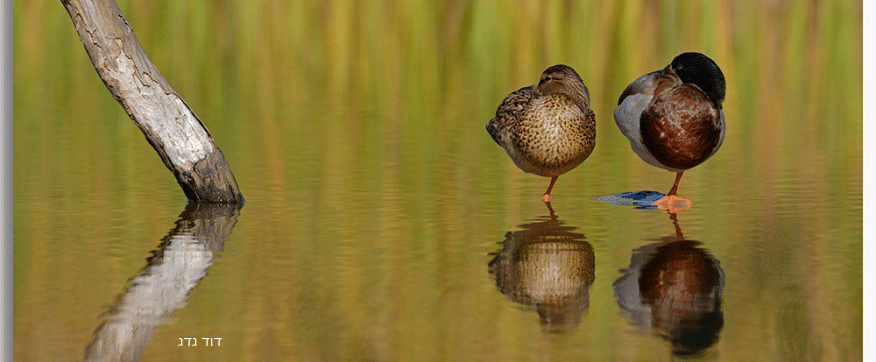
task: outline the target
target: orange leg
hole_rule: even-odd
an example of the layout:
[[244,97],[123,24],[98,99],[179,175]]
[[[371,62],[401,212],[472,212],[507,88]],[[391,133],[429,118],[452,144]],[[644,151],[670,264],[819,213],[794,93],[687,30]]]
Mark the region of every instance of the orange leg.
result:
[[682,171],[677,173],[676,178],[674,184],[672,188],[667,195],[667,196],[672,195],[677,195],[677,190],[679,183],[684,171]]
[[677,190],[679,183],[684,171],[682,171],[677,173],[674,185],[667,195],[653,203],[655,205],[659,208],[664,209],[671,213],[672,213],[688,209],[692,206],[692,202],[688,199],[677,196]]
[[550,184],[544,195],[542,196],[542,200],[546,203],[550,202],[551,198],[550,194],[559,176],[555,176],[551,178],[551,180]]

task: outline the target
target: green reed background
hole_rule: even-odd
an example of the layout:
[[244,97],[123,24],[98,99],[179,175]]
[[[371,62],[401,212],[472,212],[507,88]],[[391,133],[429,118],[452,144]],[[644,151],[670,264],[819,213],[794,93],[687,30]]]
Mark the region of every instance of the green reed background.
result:
[[[665,172],[644,166],[615,127],[611,113],[623,88],[638,75],[662,68],[683,51],[702,51],[717,61],[727,78],[727,137],[722,150],[683,182],[691,198],[725,194],[705,211],[733,217],[707,218],[694,214],[688,233],[710,236],[741,229],[738,240],[765,245],[743,248],[731,243],[709,246],[724,264],[752,270],[732,282],[755,287],[727,297],[725,309],[745,322],[727,323],[721,339],[739,342],[720,351],[727,359],[850,360],[859,359],[861,322],[862,4],[854,1],[593,1],[391,1],[314,1],[119,1],[119,5],[153,62],[203,121],[227,157],[248,203],[224,255],[192,296],[178,323],[161,328],[153,340],[166,342],[193,331],[219,333],[230,342],[226,351],[157,349],[151,358],[262,360],[293,357],[305,360],[362,359],[404,360],[414,356],[451,360],[472,356],[510,358],[535,351],[544,356],[610,358],[623,350],[625,360],[650,356],[628,345],[615,321],[616,305],[592,303],[588,322],[599,329],[583,333],[583,343],[610,347],[585,351],[537,338],[541,331],[519,328],[517,315],[506,312],[493,288],[468,274],[472,265],[484,269],[485,253],[464,230],[504,230],[539,214],[527,200],[506,195],[541,192],[545,180],[520,173],[482,130],[506,93],[534,82],[545,67],[560,62],[574,67],[588,85],[597,117],[598,148],[581,169],[561,178],[557,189],[570,203],[558,212],[586,230],[596,247],[598,264],[623,266],[635,244],[606,248],[613,231],[626,229],[629,222],[577,209],[592,197],[643,189],[666,191],[672,180]],[[80,355],[96,327],[95,320],[173,224],[185,198],[173,178],[97,77],[63,6],[58,1],[13,1],[15,357],[22,360],[57,360]],[[790,270],[773,270],[759,261],[764,255],[793,258]],[[610,277],[593,285],[592,300],[610,300]],[[632,241],[654,237],[646,231],[632,230]],[[114,256],[97,265],[83,263],[105,253]],[[767,305],[765,315],[751,310],[750,301]],[[763,324],[759,334],[735,326]],[[822,281],[836,275],[848,276],[838,285]],[[472,209],[495,217],[484,220],[471,217]],[[496,321],[487,325],[471,320],[473,314]],[[773,288],[786,282],[785,295],[772,295]],[[771,348],[744,348],[766,342]],[[220,303],[213,295],[232,296]],[[314,328],[313,321],[333,321]]]
[[[233,163],[283,162],[279,156],[315,152],[325,157],[349,153],[343,148],[288,149],[305,145],[292,138],[300,132],[328,132],[346,146],[364,142],[368,153],[361,158],[378,161],[391,156],[387,144],[403,144],[417,156],[450,150],[418,149],[490,117],[498,100],[512,89],[533,82],[544,67],[561,61],[575,67],[589,86],[599,117],[600,149],[623,160],[633,159],[614,131],[610,116],[616,97],[629,81],[646,71],[658,69],[683,50],[699,50],[720,61],[729,85],[727,108],[733,111],[728,140],[737,148],[775,158],[781,163],[807,160],[805,150],[780,145],[815,142],[845,161],[860,153],[861,85],[861,3],[844,1],[774,3],[654,1],[596,2],[446,2],[410,1],[377,3],[339,2],[214,2],[209,4],[163,1],[119,3],[154,63],[205,122]],[[52,1],[15,2],[14,21],[16,120],[35,116],[48,106],[57,112],[84,113],[120,118],[121,110],[95,79],[66,13]],[[98,127],[127,135],[137,134],[126,122],[88,122],[67,126],[65,117],[41,117],[37,122],[15,122],[16,134],[29,135],[48,124],[86,135]],[[464,133],[477,138],[460,140],[465,154],[494,154],[479,133]],[[326,107],[336,110],[330,122],[288,122]],[[114,150],[134,140],[98,137],[97,142],[115,142]],[[69,142],[92,142],[88,137],[74,137]]]

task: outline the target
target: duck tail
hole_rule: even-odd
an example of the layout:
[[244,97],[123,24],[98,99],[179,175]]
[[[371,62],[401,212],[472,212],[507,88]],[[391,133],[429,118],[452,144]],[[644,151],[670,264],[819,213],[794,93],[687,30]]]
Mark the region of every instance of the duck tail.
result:
[[499,138],[499,133],[495,125],[496,120],[497,119],[493,118],[486,125],[486,129],[492,138],[498,145],[502,146],[502,144]]

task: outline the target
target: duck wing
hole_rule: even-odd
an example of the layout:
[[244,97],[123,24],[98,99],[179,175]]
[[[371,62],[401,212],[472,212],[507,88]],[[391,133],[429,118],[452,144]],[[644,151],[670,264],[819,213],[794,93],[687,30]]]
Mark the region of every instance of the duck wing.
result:
[[614,118],[617,126],[630,142],[631,147],[638,156],[647,163],[656,167],[667,168],[652,156],[643,144],[640,127],[642,114],[650,107],[655,97],[669,89],[682,84],[677,75],[664,69],[646,74],[639,77],[626,88],[620,97],[618,105],[614,111]]
[[496,143],[504,148],[510,144],[512,134],[514,129],[531,101],[539,96],[535,91],[537,85],[532,85],[520,89],[508,95],[502,102],[497,109],[495,117],[487,123],[486,129]]

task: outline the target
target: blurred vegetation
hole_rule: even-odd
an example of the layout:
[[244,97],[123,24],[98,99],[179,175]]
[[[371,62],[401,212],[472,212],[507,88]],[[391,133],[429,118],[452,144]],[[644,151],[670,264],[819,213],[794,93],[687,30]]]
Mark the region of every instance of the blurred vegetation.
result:
[[[275,360],[282,357],[304,360],[373,360],[522,358],[530,353],[560,358],[649,359],[646,349],[624,347],[647,340],[629,337],[613,305],[610,285],[634,248],[672,228],[661,216],[606,207],[589,198],[640,189],[668,190],[673,176],[639,161],[613,122],[612,111],[622,90],[637,76],[663,67],[682,51],[701,51],[719,63],[727,79],[727,138],[718,155],[685,176],[681,191],[699,204],[681,220],[723,264],[729,277],[720,355],[728,360],[857,360],[861,351],[862,3],[855,1],[461,1],[189,1],[118,1],[121,8],[153,62],[207,126],[230,162],[248,203],[220,264],[195,292],[179,323],[160,329],[143,360],[184,359]],[[14,187],[14,335],[16,360],[55,360],[82,352],[96,326],[95,319],[173,223],[185,200],[176,183],[98,78],[61,3],[13,0]],[[534,83],[542,70],[559,62],[575,67],[589,88],[598,124],[598,146],[589,160],[557,182],[555,206],[563,219],[582,230],[596,249],[597,279],[591,292],[591,311],[578,337],[593,348],[574,348],[542,336],[506,305],[489,283],[484,262],[506,230],[545,212],[535,201],[547,180],[519,172],[482,129],[503,97],[519,87]],[[176,349],[171,340],[194,333],[199,337],[223,337],[224,352]],[[107,253],[106,265],[81,264]]]

